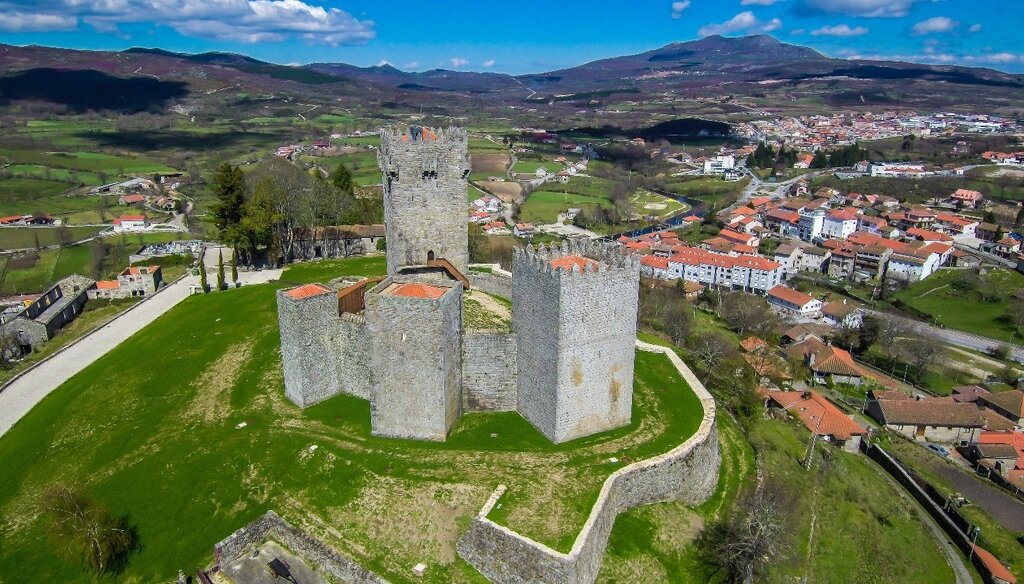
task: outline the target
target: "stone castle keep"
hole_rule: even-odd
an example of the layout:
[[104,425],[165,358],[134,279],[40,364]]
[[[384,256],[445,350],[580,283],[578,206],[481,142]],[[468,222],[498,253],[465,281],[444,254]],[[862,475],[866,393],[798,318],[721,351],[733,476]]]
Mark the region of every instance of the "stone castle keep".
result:
[[[315,283],[277,292],[286,397],[303,408],[342,393],[370,400],[372,434],[376,436],[444,441],[462,413],[475,411],[517,411],[553,442],[562,442],[627,425],[631,418],[639,274],[639,262],[613,245],[589,242],[515,251],[511,277],[502,272],[486,273],[469,271],[466,205],[467,179],[470,169],[466,131],[413,127],[404,132],[382,130],[378,160],[382,171],[387,245],[387,275],[334,288]],[[463,328],[463,295],[473,289],[512,300],[512,332]]]

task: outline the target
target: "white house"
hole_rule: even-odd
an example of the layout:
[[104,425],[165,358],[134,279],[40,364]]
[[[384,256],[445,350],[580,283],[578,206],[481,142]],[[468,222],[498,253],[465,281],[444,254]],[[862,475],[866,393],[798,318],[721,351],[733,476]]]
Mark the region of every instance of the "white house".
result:
[[113,221],[114,229],[115,232],[125,232],[145,230],[148,226],[148,221],[144,215],[122,215]]
[[816,317],[820,315],[823,304],[820,300],[815,299],[809,295],[787,287],[779,284],[768,291],[768,301],[771,306],[782,312],[801,316]]
[[811,241],[820,237],[822,233],[825,215],[824,211],[820,209],[816,209],[811,211],[800,211],[800,217],[798,227],[800,240]]
[[938,269],[941,257],[937,254],[920,250],[913,253],[893,253],[889,260],[886,275],[891,278],[908,281],[912,283],[925,279]]
[[735,160],[734,156],[729,155],[725,156],[718,156],[712,157],[704,161],[703,166],[703,174],[707,175],[714,174],[720,174],[735,167]]
[[[707,286],[748,292],[758,294],[765,294],[783,280],[783,270],[780,263],[757,256],[743,256],[735,257],[712,253],[702,249],[683,246],[676,246],[668,259],[666,280],[680,278]],[[653,260],[649,259],[650,268],[655,268]]]
[[827,238],[844,240],[857,230],[858,220],[858,213],[855,208],[850,207],[842,209],[828,211],[823,220],[821,236]]

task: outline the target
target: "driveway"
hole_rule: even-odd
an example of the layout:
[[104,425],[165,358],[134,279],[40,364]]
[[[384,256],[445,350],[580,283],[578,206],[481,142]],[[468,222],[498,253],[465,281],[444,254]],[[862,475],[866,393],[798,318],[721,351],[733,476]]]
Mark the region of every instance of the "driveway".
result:
[[966,498],[989,513],[992,517],[1009,531],[1016,533],[1024,532],[1024,502],[1005,492],[1001,489],[978,478],[945,464],[936,464],[933,469],[944,478]]
[[[189,296],[191,286],[198,284],[198,277],[190,276],[180,279],[144,301],[136,305],[99,329],[83,337],[39,364],[0,390],[0,437],[4,434],[48,394],[118,345],[168,311]],[[265,270],[260,272],[240,273],[240,280],[245,284],[263,283],[280,278],[281,270]]]

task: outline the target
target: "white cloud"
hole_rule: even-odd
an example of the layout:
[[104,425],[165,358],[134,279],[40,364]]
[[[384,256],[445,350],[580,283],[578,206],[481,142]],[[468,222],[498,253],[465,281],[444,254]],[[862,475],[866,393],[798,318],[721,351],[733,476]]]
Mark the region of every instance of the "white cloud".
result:
[[469,65],[469,60],[462,58],[454,57],[449,60],[450,64],[454,68],[463,67]]
[[11,32],[27,32],[71,30],[77,27],[78,22],[76,16],[67,16],[56,14],[25,13],[16,11],[5,11],[0,12],[0,31]]
[[720,23],[714,23],[703,26],[698,30],[698,35],[703,37],[705,36],[726,34],[738,32],[758,33],[774,31],[782,27],[782,21],[778,18],[774,18],[767,22],[757,19],[751,11],[745,11],[737,14],[726,22]]
[[948,32],[956,28],[960,23],[948,17],[942,16],[937,16],[926,19],[915,24],[912,28],[912,34],[917,35],[924,35],[934,33],[939,33]]
[[414,69],[419,67],[420,63],[417,61],[410,61],[404,65],[404,68],[409,69]]
[[[360,20],[340,9],[320,5],[324,0],[181,0],[57,0],[41,4],[32,0],[0,0],[0,26],[4,30],[67,30],[75,28],[79,19],[101,32],[115,32],[120,24],[146,22],[168,26],[183,35],[197,37],[253,43],[258,42],[276,42],[295,37],[313,44],[337,45],[362,43],[375,38],[374,23],[368,20]],[[15,17],[24,22],[35,22],[34,28],[16,28]]]
[[869,32],[868,28],[861,26],[851,27],[845,23],[832,26],[827,25],[814,30],[810,34],[814,36],[824,36],[849,37],[865,35]]
[[1016,54],[1008,52],[1002,52],[976,57],[979,62],[1000,64],[1017,63],[1024,63],[1024,54]]
[[798,29],[793,29],[788,33],[793,36],[798,36],[804,34],[807,30],[803,28],[796,28]]
[[802,12],[833,14],[842,14],[861,17],[901,17],[907,15],[911,6],[920,0],[804,0],[799,8]]
[[980,24],[973,24],[968,28],[968,32],[971,33],[977,33],[981,31],[982,29],[982,25]]
[[744,6],[752,5],[763,6],[769,6],[783,0],[741,0],[741,5]]
[[690,7],[690,0],[684,0],[682,1],[678,1],[672,2],[671,7],[671,16],[673,19],[677,19],[681,18],[683,11]]
[[496,62],[494,59],[490,59],[483,62],[483,66],[487,68],[493,67],[494,66]]

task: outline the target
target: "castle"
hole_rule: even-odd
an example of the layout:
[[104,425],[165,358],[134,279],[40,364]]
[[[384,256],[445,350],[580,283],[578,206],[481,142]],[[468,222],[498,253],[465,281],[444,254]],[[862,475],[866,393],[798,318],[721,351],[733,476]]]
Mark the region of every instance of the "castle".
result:
[[[556,444],[627,425],[631,418],[639,274],[639,261],[610,244],[591,242],[516,250],[510,275],[499,270],[488,273],[469,270],[466,206],[467,180],[470,168],[466,130],[456,128],[442,130],[414,126],[403,132],[382,129],[378,161],[382,171],[387,247],[387,277],[363,280],[337,289],[314,283],[277,292],[286,397],[303,408],[342,393],[370,400],[373,435],[420,440],[445,440],[462,413],[478,411],[516,411]],[[472,289],[511,300],[512,331],[466,329],[463,325],[463,298]]]

